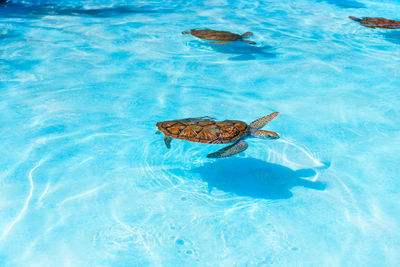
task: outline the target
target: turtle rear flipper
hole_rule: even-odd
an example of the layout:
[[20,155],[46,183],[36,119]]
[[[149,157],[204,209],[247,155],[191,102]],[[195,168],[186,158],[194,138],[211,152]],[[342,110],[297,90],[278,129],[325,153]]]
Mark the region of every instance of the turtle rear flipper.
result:
[[365,24],[360,24],[363,26],[369,28],[375,29],[376,27],[371,25]]
[[268,115],[258,119],[252,122],[250,125],[251,128],[256,129],[256,130],[261,128],[271,121],[280,114],[278,113],[280,112],[274,112]]
[[244,140],[242,140],[223,148],[213,153],[208,154],[207,157],[208,158],[219,158],[228,157],[234,155],[243,151],[247,149],[248,145]]
[[241,37],[243,38],[247,38],[253,35],[253,33],[251,32],[246,32],[242,34]]
[[217,42],[213,42],[209,43],[214,45],[217,44],[226,44],[234,42],[235,41],[218,41]]
[[255,43],[256,45],[256,42],[247,40],[240,40],[243,42],[254,45]]
[[259,130],[255,131],[252,135],[255,137],[270,139],[278,139],[279,137],[279,136],[276,132],[263,130]]

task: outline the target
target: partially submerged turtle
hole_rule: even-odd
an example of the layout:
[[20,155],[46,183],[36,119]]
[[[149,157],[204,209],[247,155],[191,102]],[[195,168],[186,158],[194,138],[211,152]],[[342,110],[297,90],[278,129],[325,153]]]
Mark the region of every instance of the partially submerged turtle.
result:
[[244,38],[248,38],[254,34],[252,32],[248,32],[244,33],[241,35],[233,33],[226,31],[219,31],[207,29],[193,29],[189,31],[183,31],[182,34],[190,34],[198,38],[206,40],[216,41],[217,42],[212,42],[209,44],[224,44],[231,43],[236,41],[240,41],[245,42],[251,44],[256,44],[255,42],[247,40],[244,40]]
[[351,16],[349,16],[349,18],[355,21],[360,22],[361,25],[370,28],[378,28],[395,29],[399,29],[400,27],[400,21],[393,20],[382,18],[372,18],[368,17],[362,18],[358,18]]
[[244,139],[248,137],[256,137],[270,139],[276,139],[280,136],[275,132],[262,130],[258,130],[278,116],[279,112],[275,112],[254,121],[249,125],[244,122],[236,120],[227,120],[219,122],[215,121],[215,118],[206,117],[192,118],[188,118],[176,120],[159,122],[156,125],[160,131],[164,134],[164,141],[167,147],[170,148],[172,138],[180,139],[195,142],[210,144],[234,143],[215,152],[207,155],[208,158],[217,158],[228,157],[243,151],[249,146]]

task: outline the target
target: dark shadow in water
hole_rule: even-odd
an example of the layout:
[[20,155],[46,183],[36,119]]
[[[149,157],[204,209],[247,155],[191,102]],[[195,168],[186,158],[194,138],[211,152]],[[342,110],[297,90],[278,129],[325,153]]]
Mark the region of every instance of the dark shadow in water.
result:
[[235,55],[228,59],[233,61],[246,60],[263,59],[267,59],[276,58],[276,53],[271,52],[272,47],[267,45],[263,46],[252,45],[238,41],[233,43],[220,45],[213,45],[206,41],[199,41],[191,41],[190,44],[192,46],[199,47],[210,48],[215,51],[221,53]]
[[382,33],[382,34],[387,41],[397,44],[400,44],[400,30],[395,30],[391,29],[393,30],[387,30],[387,32]]
[[1,59],[0,57],[0,66],[3,67],[8,68],[11,70],[22,70],[26,71],[30,70],[34,67],[40,63],[40,61],[38,60],[34,60],[24,59],[26,60],[18,59],[11,60]]
[[98,8],[87,9],[80,6],[65,6],[49,3],[42,4],[36,5],[32,4],[10,3],[6,3],[0,11],[0,16],[6,17],[39,16],[57,15],[70,16],[86,16],[103,18],[119,16],[128,14],[139,13],[168,13],[173,12],[173,9],[163,9],[146,6],[142,6],[122,5],[106,8]]
[[19,37],[22,35],[18,33],[17,33],[14,31],[10,31],[5,33],[0,33],[0,41],[4,39],[15,38],[15,37]]
[[364,4],[354,0],[316,0],[319,2],[327,2],[327,3],[335,5],[341,8],[364,8],[366,7]]
[[303,169],[295,171],[287,167],[281,165],[269,163],[255,158],[231,158],[218,160],[214,162],[205,164],[201,167],[190,170],[192,172],[200,174],[201,178],[208,183],[209,189],[216,188],[223,191],[233,193],[240,196],[246,196],[254,198],[275,199],[286,199],[292,196],[291,188],[298,186],[316,190],[324,190],[327,186],[321,182],[314,182],[301,178],[314,176],[317,173],[311,169]]

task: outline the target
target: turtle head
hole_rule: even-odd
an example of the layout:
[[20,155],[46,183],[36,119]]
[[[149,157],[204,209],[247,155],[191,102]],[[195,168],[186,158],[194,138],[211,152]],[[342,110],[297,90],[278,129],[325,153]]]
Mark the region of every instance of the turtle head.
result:
[[362,19],[352,16],[349,16],[349,18],[355,21],[360,22]]
[[190,34],[190,31],[182,31],[182,34]]

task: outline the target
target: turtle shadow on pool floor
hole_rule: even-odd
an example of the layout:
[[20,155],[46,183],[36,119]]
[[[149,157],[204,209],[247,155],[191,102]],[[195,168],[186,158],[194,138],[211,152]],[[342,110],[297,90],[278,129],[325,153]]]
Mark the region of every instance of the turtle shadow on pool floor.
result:
[[211,44],[207,42],[197,41],[192,41],[193,46],[199,47],[203,47],[208,49],[210,48],[215,51],[221,53],[235,55],[234,57],[229,58],[229,60],[236,61],[243,60],[266,59],[276,58],[276,53],[271,52],[272,46],[267,45],[263,46],[250,45],[246,43],[240,42],[239,41],[228,44],[220,45]]
[[392,29],[386,32],[382,33],[383,37],[388,41],[395,44],[400,44],[400,30]]
[[210,190],[214,188],[227,192],[230,192],[240,196],[246,196],[255,198],[274,199],[286,199],[292,197],[292,192],[289,190],[294,187],[299,186],[316,190],[324,190],[327,186],[323,183],[318,181],[314,182],[303,178],[315,176],[316,172],[311,169],[303,169],[295,171],[287,167],[281,165],[269,163],[255,158],[228,158],[209,163],[189,171],[199,174],[203,180],[207,182]]

